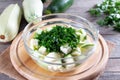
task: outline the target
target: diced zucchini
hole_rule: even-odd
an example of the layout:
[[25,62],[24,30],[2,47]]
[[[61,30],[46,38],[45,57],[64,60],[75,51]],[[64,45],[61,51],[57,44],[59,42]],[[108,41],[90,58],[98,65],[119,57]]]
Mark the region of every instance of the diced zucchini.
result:
[[36,31],[37,34],[41,34],[42,30],[43,29],[38,28]]
[[87,58],[86,57],[85,55],[82,55],[78,56],[74,59],[77,61],[79,61],[79,63],[83,63],[81,62],[83,61]]
[[42,55],[40,55],[42,54],[37,51],[34,51],[32,55],[37,58],[43,58],[45,56]]
[[46,53],[46,48],[43,46],[41,46],[38,51],[40,52],[40,53],[45,55]]
[[37,50],[39,48],[38,45],[38,40],[36,39],[31,39],[30,42],[30,48],[34,50]]
[[60,55],[59,54],[55,52],[50,52],[52,53],[48,53],[48,54],[44,59],[44,61],[49,62],[53,62],[59,59],[60,57]]
[[90,43],[86,43],[88,44],[84,44],[81,46],[81,50],[82,54],[86,54],[90,52],[94,46],[94,44]]
[[[48,65],[48,70],[53,71],[61,71],[62,73],[63,69],[62,65],[58,65],[52,64],[54,65]],[[62,64],[61,60],[58,60],[52,63]]]
[[87,43],[85,44],[84,44],[80,47],[83,48],[87,48],[91,46],[93,46],[95,45],[91,43]]
[[60,49],[63,53],[68,54],[70,51],[71,53],[72,48],[69,46],[68,45],[68,44],[65,45],[60,47]]
[[70,54],[65,57],[67,59],[64,59],[64,62],[67,63],[72,63],[74,64],[69,64],[65,65],[65,67],[68,71],[69,70],[75,67],[74,61],[75,62],[72,56]]
[[73,56],[77,56],[81,55],[81,50],[78,46],[75,51],[71,53]]
[[75,33],[78,35],[80,35],[80,39],[81,41],[85,41],[87,38],[87,34],[85,30],[84,29],[80,29]]

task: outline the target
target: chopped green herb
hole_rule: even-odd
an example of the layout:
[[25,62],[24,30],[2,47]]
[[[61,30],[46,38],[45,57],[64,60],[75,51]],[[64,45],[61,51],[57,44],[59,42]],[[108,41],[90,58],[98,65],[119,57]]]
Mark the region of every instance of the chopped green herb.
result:
[[46,47],[48,52],[60,52],[60,46],[67,44],[72,48],[76,48],[80,41],[80,36],[76,34],[76,30],[70,27],[66,27],[58,25],[57,24],[54,28],[53,26],[53,29],[49,31],[45,30],[43,30],[41,34],[39,34],[35,33],[34,38],[39,40],[39,45],[41,46],[45,46]]
[[120,31],[120,0],[105,0],[100,4],[98,4],[93,8],[89,10],[90,14],[94,16],[106,16],[102,19],[97,21],[98,24],[102,26],[106,25],[109,26],[113,26],[114,30],[119,31]]

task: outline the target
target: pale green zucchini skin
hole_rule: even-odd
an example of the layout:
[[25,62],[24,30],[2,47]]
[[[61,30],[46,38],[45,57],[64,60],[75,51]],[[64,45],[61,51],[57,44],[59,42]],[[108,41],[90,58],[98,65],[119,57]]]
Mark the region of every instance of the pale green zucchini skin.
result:
[[18,32],[19,28],[22,15],[22,13],[21,8],[17,5],[19,4],[10,4],[9,6],[5,8],[5,10],[1,13],[0,18],[0,42],[8,42],[14,39],[16,36]]
[[41,0],[24,0],[22,4],[23,6],[24,16],[27,22],[31,22],[32,21],[39,17],[41,17],[43,12],[43,4]]

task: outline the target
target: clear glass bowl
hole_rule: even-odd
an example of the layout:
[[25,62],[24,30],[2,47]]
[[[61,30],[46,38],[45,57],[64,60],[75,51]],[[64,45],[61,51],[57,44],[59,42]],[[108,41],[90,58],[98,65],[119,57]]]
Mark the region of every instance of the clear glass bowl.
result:
[[[77,66],[75,66],[69,69],[64,69],[57,71],[51,71],[54,72],[67,72],[72,71],[76,69],[81,66],[82,63],[83,65],[84,61],[86,61],[95,51],[97,46],[98,36],[98,30],[87,20],[79,16],[71,15],[72,14],[67,14],[57,13],[59,14],[54,14],[46,15],[42,17],[38,18],[34,20],[26,26],[23,32],[23,40],[25,48],[27,52],[36,63],[41,67],[46,70],[50,71],[52,70],[48,69],[49,64],[50,65],[57,66],[66,65],[64,66],[69,65],[67,66],[77,64]],[[94,47],[90,50],[89,50],[87,54],[82,55],[75,57],[71,57],[75,59],[78,58],[80,59],[75,61],[76,62],[70,63],[72,62],[68,63],[63,63],[61,64],[56,62],[56,63],[49,62],[45,61],[39,57],[37,57],[34,55],[33,54],[35,51],[30,48],[30,40],[32,37],[34,33],[37,29],[38,28],[45,29],[43,28],[48,28],[52,25],[57,25],[55,24],[70,25],[75,28],[78,29],[82,28],[83,29],[85,30],[90,39],[93,44],[94,42]],[[48,59],[63,60],[68,60],[66,59],[70,60],[71,56],[70,58],[61,58],[57,59],[52,57],[48,57]],[[43,57],[45,56],[43,55],[42,55]]]

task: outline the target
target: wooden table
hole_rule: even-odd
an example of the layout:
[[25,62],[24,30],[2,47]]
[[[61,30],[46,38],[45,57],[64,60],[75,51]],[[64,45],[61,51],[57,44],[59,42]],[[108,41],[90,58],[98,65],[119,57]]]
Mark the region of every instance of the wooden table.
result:
[[[97,3],[99,3],[103,0],[74,0],[74,5],[67,11],[66,12],[66,13],[70,13],[72,14],[81,16],[87,19],[93,23],[97,28],[98,26],[98,28],[100,32],[100,34],[102,34],[105,39],[113,42],[116,44],[115,48],[112,52],[112,54],[111,54],[106,68],[104,74],[102,74],[99,80],[120,80],[120,55],[119,53],[120,49],[119,51],[120,47],[120,33],[112,31],[112,29],[110,28],[103,28],[102,26],[102,28],[97,25],[96,22],[95,18],[91,17],[87,11]],[[23,0],[0,0],[0,13],[2,12],[5,7],[12,3],[18,3],[21,7],[21,1]],[[6,43],[8,44],[0,44],[0,53],[5,50],[8,46],[10,46],[11,43]],[[1,74],[0,75],[0,80],[15,80],[10,78],[7,75]],[[20,32],[21,31],[27,23],[26,22],[23,17],[21,24],[20,28]]]

